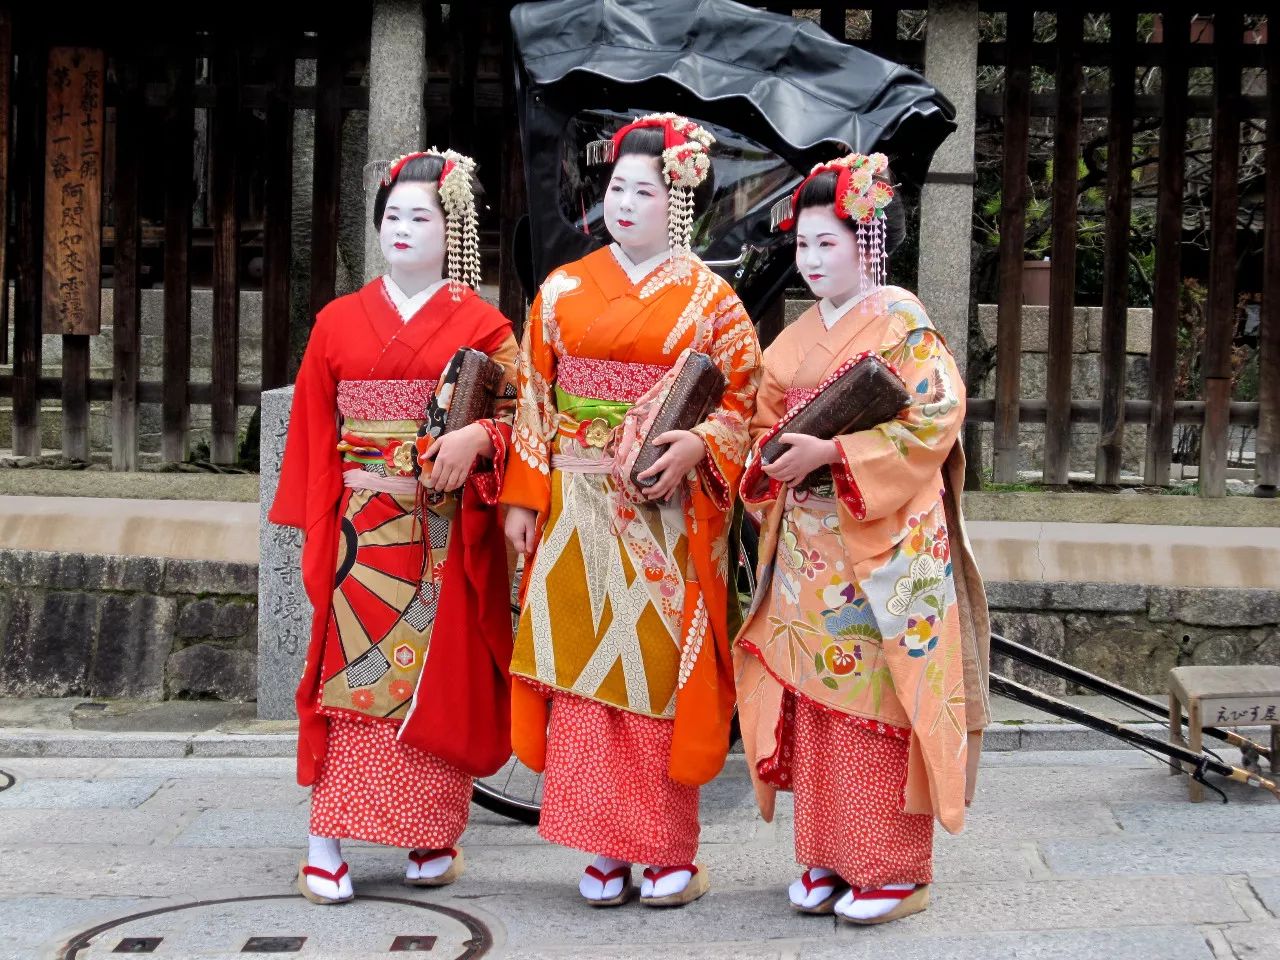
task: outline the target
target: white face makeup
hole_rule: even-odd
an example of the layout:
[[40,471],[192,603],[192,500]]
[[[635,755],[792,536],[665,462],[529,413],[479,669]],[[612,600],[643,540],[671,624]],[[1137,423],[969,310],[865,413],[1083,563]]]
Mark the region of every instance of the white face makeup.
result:
[[380,247],[393,279],[410,295],[416,292],[406,288],[403,278],[412,286],[426,279],[419,290],[442,278],[445,255],[445,217],[434,185],[418,182],[396,183],[390,192],[379,232]]
[[861,283],[861,269],[856,238],[847,221],[841,221],[830,207],[804,208],[797,217],[796,234],[796,265],[815,298],[829,298],[834,306],[840,306],[859,291]]
[[603,201],[605,223],[610,235],[634,262],[642,262],[668,249],[670,244],[668,232],[668,190],[661,175],[658,158],[635,154],[627,154],[618,159],[613,168]]

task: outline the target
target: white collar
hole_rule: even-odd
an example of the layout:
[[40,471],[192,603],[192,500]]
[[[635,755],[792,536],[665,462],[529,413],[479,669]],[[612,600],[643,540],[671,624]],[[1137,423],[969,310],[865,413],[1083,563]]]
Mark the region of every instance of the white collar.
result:
[[447,278],[437,281],[415,295],[411,297],[404,293],[388,273],[383,276],[384,287],[393,304],[396,308],[404,324],[413,318],[432,297],[448,282]]
[[830,298],[824,298],[817,303],[822,322],[828,331],[832,329],[837,322],[845,316],[857,306],[880,288],[873,286],[867,290],[856,294],[838,308],[831,305]]
[[633,285],[640,282],[662,263],[671,258],[671,252],[669,248],[655,255],[640,263],[634,263],[617,242],[610,244],[609,248]]

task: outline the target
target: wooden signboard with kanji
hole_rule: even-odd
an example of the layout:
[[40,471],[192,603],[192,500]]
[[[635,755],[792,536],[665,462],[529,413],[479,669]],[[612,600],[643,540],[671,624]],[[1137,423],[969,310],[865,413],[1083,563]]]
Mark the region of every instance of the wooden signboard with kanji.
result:
[[43,303],[43,329],[46,334],[97,335],[100,331],[100,254],[104,119],[103,95],[105,68],[105,51],[79,47],[55,47],[50,50],[47,79],[47,110]]

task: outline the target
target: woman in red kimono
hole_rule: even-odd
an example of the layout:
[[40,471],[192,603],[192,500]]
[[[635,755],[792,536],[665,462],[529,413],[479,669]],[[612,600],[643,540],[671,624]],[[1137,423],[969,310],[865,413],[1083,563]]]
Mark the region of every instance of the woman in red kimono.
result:
[[[916,296],[885,281],[886,256],[904,233],[904,219],[890,184],[884,155],[853,154],[816,168],[774,216],[782,228],[795,231],[797,265],[818,302],[783,331],[764,353],[764,375],[752,430],[758,448],[776,434],[788,450],[765,466],[755,458],[742,480],[742,500],[762,517],[757,601],[735,644],[741,730],[763,817],[772,819],[776,789],[794,790],[796,860],[807,869],[788,889],[792,906],[801,912],[831,914],[854,924],[880,924],[923,910],[929,902],[934,818],[952,833],[961,830],[989,710],[986,680],[988,631],[985,595],[968,547],[959,506],[964,461],[958,441],[965,410],[964,385],[948,348]],[[831,378],[864,358],[883,365],[903,382],[911,399],[894,420],[828,440],[787,430],[787,423]],[[822,471],[816,486],[799,486],[813,471]]]
[[303,530],[302,578],[315,615],[306,665],[296,698],[299,717],[298,780],[313,788],[308,856],[299,869],[297,888],[309,901],[331,905],[355,895],[339,841],[346,838],[410,849],[404,877],[409,884],[435,886],[454,882],[464,867],[457,841],[467,824],[472,778],[495,771],[510,756],[507,680],[512,628],[503,598],[507,589],[506,555],[496,505],[510,432],[510,399],[499,403],[494,417],[442,435],[417,437],[424,422],[438,422],[457,372],[449,362],[462,346],[479,349],[504,366],[504,383],[513,383],[516,348],[509,322],[474,292],[479,278],[472,160],[454,152],[431,150],[376,167],[374,221],[390,272],[319,312],[298,374],[279,485],[269,520]]
[[[593,906],[619,905],[634,895],[632,864],[647,864],[638,893],[646,906],[674,906],[692,901],[708,890],[707,872],[693,861],[698,847],[698,787],[718,774],[727,752],[733,690],[726,623],[727,522],[744,456],[760,357],[754,329],[732,289],[688,250],[694,192],[709,192],[711,134],[685,118],[663,113],[643,118],[588,148],[588,159],[612,164],[603,204],[605,223],[615,243],[554,271],[543,284],[530,313],[520,359],[518,404],[511,460],[502,499],[509,507],[505,530],[518,551],[533,555],[513,661],[513,745],[524,764],[545,774],[540,835],[596,856],[581,876],[579,892]],[[685,354],[692,349],[709,355],[728,382],[721,402],[701,424],[654,438],[666,451],[646,475],[658,480],[642,494],[629,479],[640,436],[655,414]]]

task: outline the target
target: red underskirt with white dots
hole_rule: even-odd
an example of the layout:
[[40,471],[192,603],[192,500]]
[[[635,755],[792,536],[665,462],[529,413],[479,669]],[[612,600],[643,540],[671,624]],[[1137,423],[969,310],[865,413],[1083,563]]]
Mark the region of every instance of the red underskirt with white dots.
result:
[[796,860],[803,866],[831,869],[854,887],[876,887],[899,883],[931,883],[933,822],[932,816],[903,813],[909,742],[897,737],[880,735],[800,695],[787,693],[795,697],[791,763],[795,812],[794,825]]
[[540,835],[551,842],[633,863],[664,866],[692,863],[699,845],[698,788],[678,783],[667,776],[674,722],[627,712],[597,701],[559,691],[550,691],[551,699]]
[[435,756],[395,740],[398,724],[359,721],[330,716],[328,730],[328,747],[320,777],[313,786],[310,826],[312,835],[355,840],[403,848],[440,849],[455,846],[467,824],[471,797],[472,778]]

